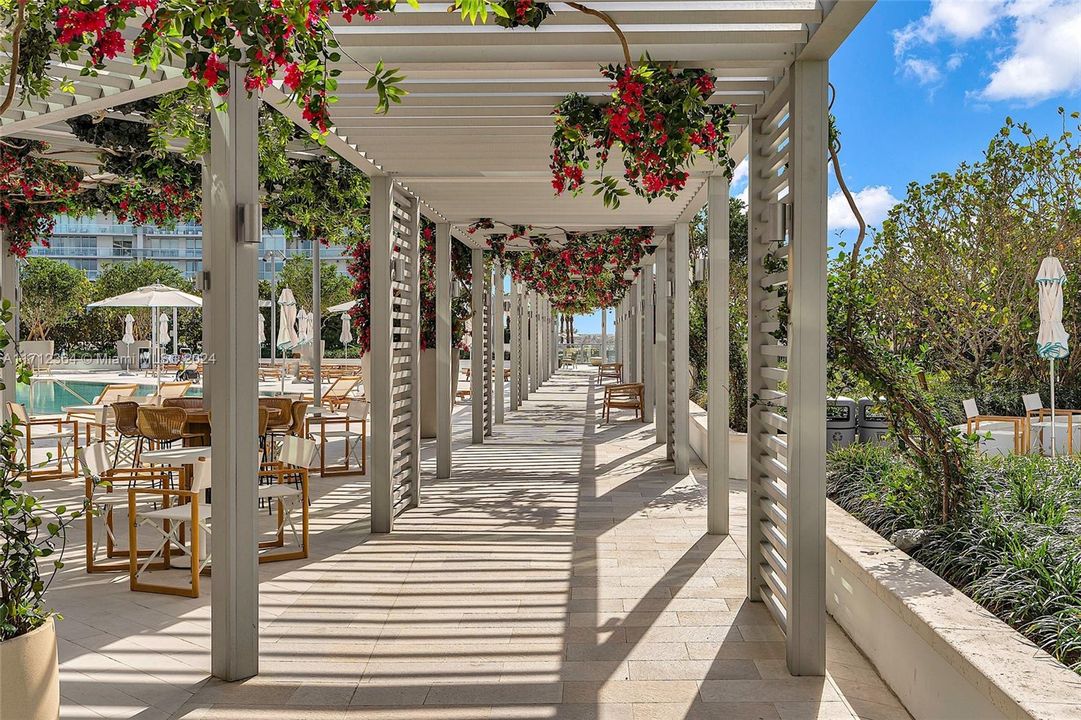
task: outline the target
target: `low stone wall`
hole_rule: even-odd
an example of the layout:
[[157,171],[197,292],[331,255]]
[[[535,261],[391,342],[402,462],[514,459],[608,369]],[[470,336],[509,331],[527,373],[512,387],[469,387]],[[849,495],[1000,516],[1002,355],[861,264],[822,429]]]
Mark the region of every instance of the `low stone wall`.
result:
[[[690,407],[689,440],[692,450],[696,453],[703,464],[708,464],[707,444],[708,440],[707,430],[708,418],[708,411],[691,401]],[[746,434],[730,431],[729,438],[729,477],[733,479],[747,480],[747,441]]]
[[[916,720],[1081,720],[1081,678],[993,615],[827,499],[827,609],[865,655]],[[705,409],[691,403],[690,444],[705,463],[708,418]],[[730,434],[730,478],[746,479],[747,461],[746,435]]]
[[1081,678],[956,589],[831,502],[827,501],[827,609],[872,664],[916,720],[1073,719],[1081,717]]

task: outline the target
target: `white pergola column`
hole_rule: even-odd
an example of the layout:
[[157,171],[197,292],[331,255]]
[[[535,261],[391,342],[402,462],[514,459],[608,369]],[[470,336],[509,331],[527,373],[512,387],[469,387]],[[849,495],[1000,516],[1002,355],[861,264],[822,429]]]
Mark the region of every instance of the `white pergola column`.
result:
[[614,308],[613,316],[614,352],[614,361],[618,363],[623,361],[622,343],[623,339],[621,326],[622,308],[622,299]]
[[689,224],[677,223],[674,230],[672,251],[667,258],[673,269],[673,326],[671,331],[673,370],[674,461],[676,474],[685,475],[689,472],[690,443],[689,438]]
[[[669,444],[670,393],[668,363],[668,326],[669,304],[668,293],[669,289],[667,257],[668,253],[668,242],[667,240],[655,250],[655,303],[654,308],[655,332],[654,339],[654,367],[655,439],[658,444]],[[671,458],[670,444],[667,451]]]
[[537,365],[538,323],[538,294],[534,291],[530,291],[527,296],[528,300],[528,336],[526,344],[527,364],[527,371],[526,398],[537,390],[538,385],[537,378],[538,369]]
[[493,381],[494,393],[493,397],[494,407],[493,423],[502,424],[505,420],[506,386],[504,378],[505,333],[506,317],[504,306],[504,287],[505,277],[502,263],[496,262],[494,277],[494,292],[493,337],[494,359]]
[[214,590],[211,601],[211,670],[216,677],[232,682],[258,673],[259,590],[256,510],[258,501],[257,374],[253,369],[258,365],[258,246],[261,236],[261,211],[259,190],[258,121],[261,101],[258,95],[251,96],[243,86],[243,74],[233,67],[227,111],[211,111],[211,149],[209,159],[208,216],[203,220],[213,273],[204,277],[213,291],[215,311],[204,316],[209,342],[208,355],[214,358],[209,409],[214,419],[212,475],[214,516],[211,550],[214,568]]
[[546,359],[548,324],[546,299],[542,296],[538,296],[538,310],[536,320],[538,328],[538,334],[536,351],[537,363],[537,383],[538,387],[547,381],[547,361]]
[[709,209],[708,238],[709,275],[708,282],[707,336],[708,354],[708,440],[707,530],[709,534],[728,534],[729,530],[729,261],[729,182],[724,176],[711,176],[708,181],[708,205]]
[[603,363],[607,363],[607,353],[606,353],[608,333],[608,307],[602,307],[601,312],[601,346],[599,354]]
[[483,442],[485,431],[485,355],[484,320],[485,308],[484,251],[480,248],[473,248],[471,256],[472,264],[472,293],[471,297],[472,309],[472,334],[470,352],[471,371],[470,376],[471,383],[472,441],[475,445]]
[[558,369],[559,346],[560,342],[559,325],[559,316],[554,307],[550,305],[549,335],[550,339],[550,347],[549,358],[550,376],[555,374]]
[[370,404],[371,428],[371,517],[372,533],[389,533],[393,527],[394,507],[392,476],[394,470],[393,437],[392,359],[393,347],[392,291],[391,283],[394,217],[392,180],[385,176],[375,176],[370,179],[370,361],[371,387],[366,389]]
[[629,305],[629,328],[632,345],[630,357],[632,369],[626,382],[641,382],[642,333],[641,328],[641,314],[639,305],[640,285],[640,276],[632,284],[630,297],[628,301]]
[[518,410],[521,399],[521,319],[520,315],[521,305],[518,284],[512,280],[510,284],[510,367],[511,371],[510,404],[510,411]]
[[[204,226],[204,240],[201,244],[201,271],[198,277],[198,286],[200,290],[204,307],[214,307],[214,296],[208,280],[212,269],[211,243],[205,241],[207,226]],[[208,362],[203,365],[203,401],[205,407],[212,401],[212,387],[213,364]],[[202,328],[202,351],[205,357],[211,345],[210,326],[206,314],[200,309]],[[205,157],[202,169],[202,185],[205,189],[211,185],[210,159]],[[204,192],[201,205],[202,217],[209,218],[211,214],[210,193]],[[271,297],[272,326],[278,309],[276,297]],[[138,229],[137,243],[142,244],[142,228]],[[276,337],[270,339],[271,348],[275,348]],[[284,367],[284,355],[281,359]]]
[[653,309],[654,277],[654,266],[647,265],[643,268],[642,277],[641,309],[642,345],[642,381],[644,385],[643,412],[643,417],[646,422],[652,421],[654,412],[655,381],[654,364],[654,314]]
[[10,419],[6,403],[16,401],[16,366],[17,348],[14,341],[17,336],[16,326],[18,313],[15,312],[18,300],[16,290],[18,283],[18,260],[11,252],[9,244],[0,231],[0,300],[10,303],[13,317],[4,326],[10,339],[10,343],[4,354],[4,366],[0,375],[4,388],[0,398],[3,402],[0,412],[4,420]]
[[451,347],[452,337],[451,258],[452,243],[449,223],[438,223],[436,227],[436,361],[437,443],[437,478],[450,478],[452,469],[452,414],[454,398],[454,385],[457,379],[453,375],[452,353],[458,351]]
[[312,303],[311,312],[314,317],[313,324],[314,337],[311,346],[311,363],[313,382],[312,406],[317,415],[322,413],[322,379],[321,368],[323,347],[322,340],[321,271],[321,241],[312,240]]
[[420,201],[385,176],[375,176],[370,179],[371,357],[372,390],[370,396],[372,424],[371,523],[373,533],[390,533],[397,515],[419,505],[421,494],[420,472],[419,367],[420,287],[419,283]]
[[791,118],[791,170],[790,189],[793,217],[789,263],[789,274],[788,459],[788,515],[787,532],[789,553],[788,668],[793,675],[825,675],[826,589],[825,441],[826,385],[827,206],[828,62],[822,61],[796,61],[793,68]]

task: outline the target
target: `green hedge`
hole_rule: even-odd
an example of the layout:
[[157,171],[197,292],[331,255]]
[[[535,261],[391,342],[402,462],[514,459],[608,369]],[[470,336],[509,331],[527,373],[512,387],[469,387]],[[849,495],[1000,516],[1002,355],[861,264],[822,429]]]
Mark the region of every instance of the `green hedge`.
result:
[[974,463],[963,505],[948,524],[935,521],[936,491],[896,449],[859,445],[831,452],[827,476],[827,497],[886,538],[898,529],[919,527],[929,531],[922,545],[912,552],[913,557],[1067,665],[1081,674],[1081,461],[1073,457],[1053,460],[1035,456],[1013,456],[1006,458],[981,458]]

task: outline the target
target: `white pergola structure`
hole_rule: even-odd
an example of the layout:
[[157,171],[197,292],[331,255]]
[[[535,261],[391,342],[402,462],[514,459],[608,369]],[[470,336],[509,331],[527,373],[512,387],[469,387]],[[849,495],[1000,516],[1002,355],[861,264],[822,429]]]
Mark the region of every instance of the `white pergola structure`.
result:
[[[689,471],[688,358],[689,222],[707,201],[712,211],[709,234],[710,314],[708,375],[716,382],[709,409],[708,533],[726,534],[728,525],[728,181],[717,168],[698,166],[675,202],[626,198],[617,212],[605,208],[598,197],[553,197],[548,168],[551,109],[572,90],[600,99],[610,91],[597,66],[623,60],[617,39],[604,24],[555,1],[556,14],[536,30],[466,25],[446,11],[447,0],[423,0],[420,11],[403,10],[376,23],[336,26],[345,57],[328,147],[371,177],[371,378],[365,378],[371,404],[372,531],[392,532],[395,518],[422,502],[418,409],[418,246],[421,215],[437,223],[437,478],[451,476],[451,237],[473,247],[472,440],[482,444],[502,415],[502,353],[493,371],[492,328],[502,329],[503,268],[492,277],[484,271],[485,234],[463,232],[476,218],[575,231],[654,226],[656,250],[616,311],[617,352],[631,378],[646,383],[649,413],[679,475]],[[609,13],[625,32],[632,53],[679,66],[708,68],[719,77],[714,102],[735,104],[733,158],[750,161],[750,393],[758,401],[749,412],[748,597],[767,606],[787,638],[789,671],[797,675],[822,675],[825,668],[825,415],[827,67],[830,56],[869,10],[873,0],[726,0],[699,2],[659,0],[596,1],[588,4]],[[256,283],[260,229],[256,127],[261,100],[303,125],[300,112],[275,88],[249,99],[236,74],[227,112],[215,114],[205,178],[204,289],[215,312],[204,315],[210,404],[215,421],[212,643],[213,674],[231,681],[258,673],[258,594],[254,510],[256,503]],[[4,116],[0,134],[73,143],[63,120],[182,87],[179,70],[165,67],[140,79],[142,69],[117,59],[96,77],[76,77],[73,91],[16,107]],[[519,407],[557,367],[557,318],[546,298],[514,283],[510,290],[511,409]],[[408,96],[386,116],[373,115],[376,99],[364,89],[370,66],[380,59],[405,73]],[[13,299],[15,265],[5,251],[0,277],[4,298]],[[4,379],[14,388],[12,363]]]

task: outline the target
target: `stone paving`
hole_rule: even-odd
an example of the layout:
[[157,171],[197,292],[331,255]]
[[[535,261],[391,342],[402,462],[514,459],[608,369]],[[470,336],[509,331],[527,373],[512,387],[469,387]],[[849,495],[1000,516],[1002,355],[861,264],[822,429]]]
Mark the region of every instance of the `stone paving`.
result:
[[[367,479],[314,480],[312,558],[261,566],[261,675],[234,685],[209,679],[209,592],[194,600],[128,592],[126,576],[86,575],[74,560],[62,574],[51,597],[66,619],[60,624],[63,718],[131,717],[146,720],[454,719],[755,720],[908,719],[907,713],[832,620],[828,629],[828,678],[791,678],[785,670],[783,638],[762,607],[745,601],[744,487],[733,486],[733,537],[705,535],[704,469],[697,464],[689,477],[675,476],[649,426],[621,417],[602,426],[594,370],[561,371],[482,446],[468,445],[468,407],[457,407],[454,478],[435,482],[429,456],[422,507],[400,517],[392,535],[369,536]],[[75,484],[41,483],[53,501],[77,491]]]

